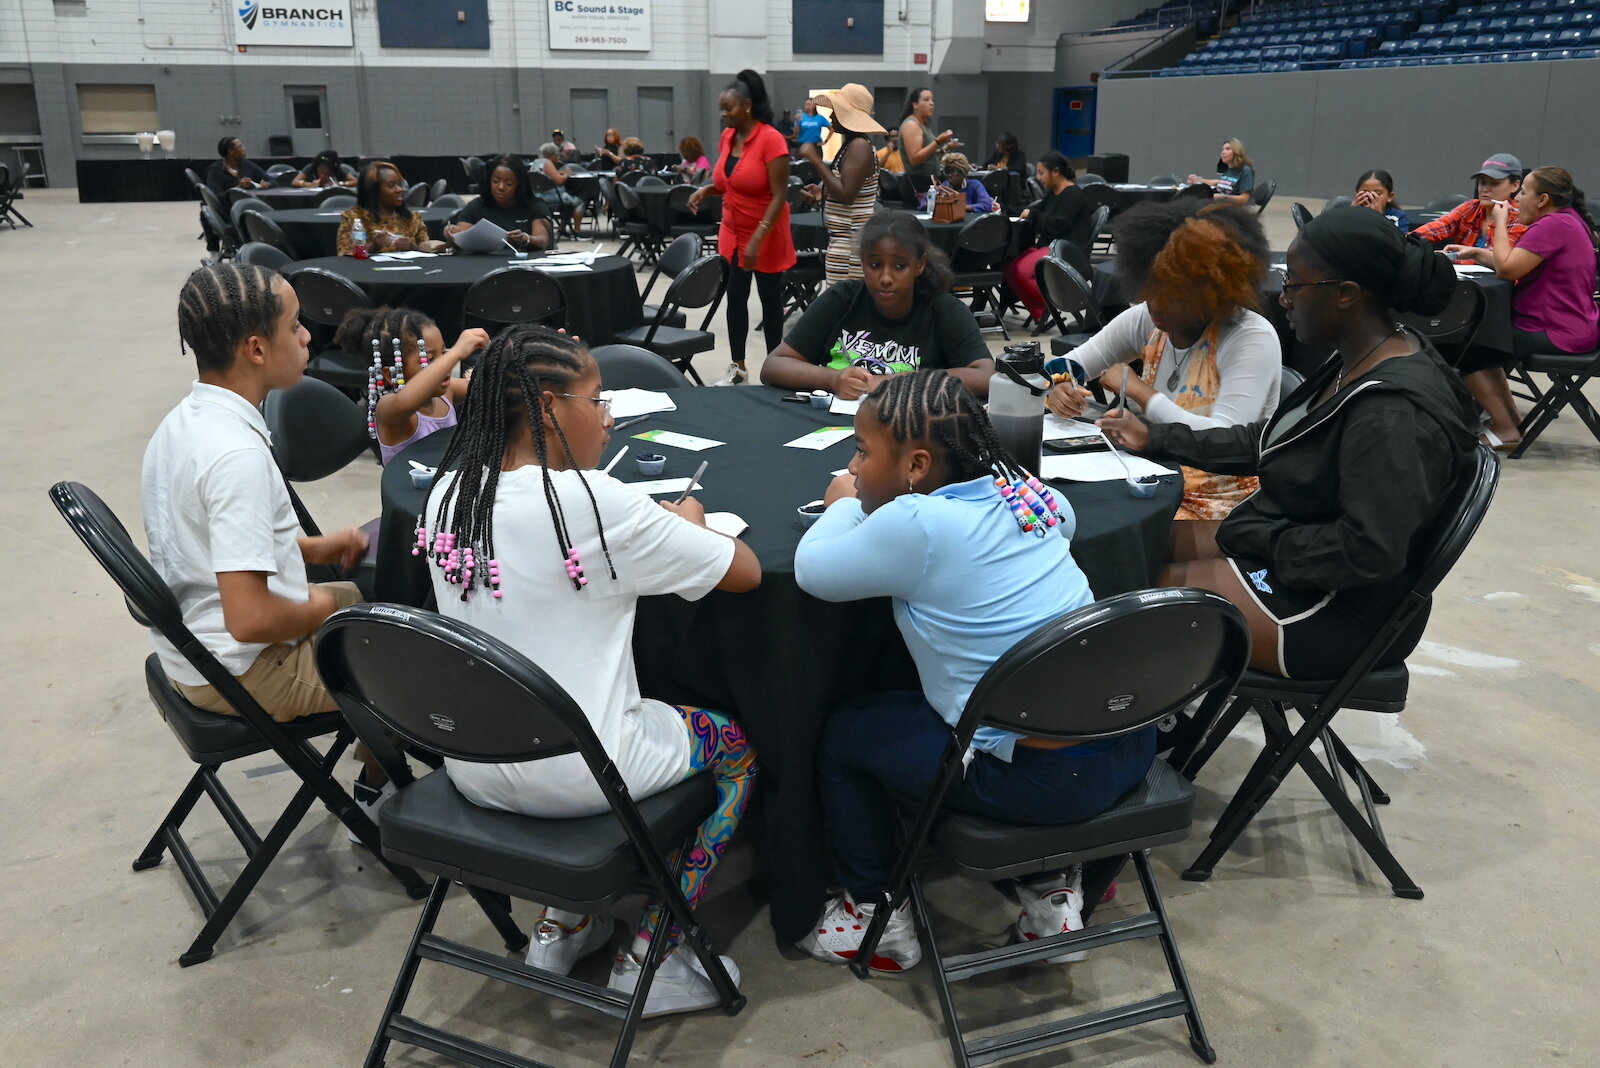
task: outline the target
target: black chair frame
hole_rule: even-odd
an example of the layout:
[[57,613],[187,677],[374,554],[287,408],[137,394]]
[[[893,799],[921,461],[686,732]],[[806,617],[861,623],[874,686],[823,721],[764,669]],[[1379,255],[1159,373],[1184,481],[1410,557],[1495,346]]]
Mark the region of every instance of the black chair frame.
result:
[[490,272],[471,285],[463,298],[463,318],[468,326],[486,326],[492,334],[510,324],[534,322],[562,329],[566,321],[565,296],[554,276],[535,269],[507,266]]
[[[1051,339],[1052,355],[1064,355],[1085,342],[1105,325],[1089,284],[1081,274],[1063,259],[1052,255],[1040,258],[1035,265],[1035,279],[1049,311],[1035,330],[1036,335],[1052,323],[1061,335]],[[1068,332],[1064,319],[1064,315],[1072,315],[1079,328],[1076,332]],[[1073,246],[1081,256],[1083,251]]]
[[1010,246],[1012,225],[1008,218],[998,213],[985,213],[970,218],[959,233],[956,248],[950,259],[956,287],[969,287],[972,291],[970,307],[982,330],[999,329],[1006,340],[1010,341],[1010,335],[1003,318],[999,293],[1004,284],[1002,262]]
[[[1570,408],[1596,439],[1600,442],[1600,414],[1583,393],[1583,387],[1600,373],[1600,351],[1581,354],[1542,354],[1525,357],[1515,365],[1516,380],[1527,386],[1533,395],[1534,404],[1520,422],[1521,440],[1509,454],[1507,459],[1518,459],[1530,448],[1537,437],[1566,409]],[[1541,390],[1532,381],[1532,373],[1545,373],[1550,379],[1549,389]]]
[[[685,307],[707,307],[707,312],[698,330],[710,340],[709,327],[726,292],[728,280],[728,263],[717,254],[704,255],[673,279],[663,300],[642,336],[638,336],[638,327],[618,333],[619,343],[632,344],[654,351],[653,345],[661,332],[674,329],[665,325],[668,318]],[[705,384],[693,365],[691,354],[680,357],[661,354],[698,385]],[[713,346],[708,344],[696,351],[706,351]]]
[[[1208,717],[1203,711],[1178,729],[1169,761],[1191,782],[1247,712],[1257,710],[1266,733],[1265,746],[1213,829],[1209,844],[1181,876],[1188,881],[1206,881],[1219,861],[1296,765],[1304,771],[1388,881],[1395,896],[1421,900],[1423,892],[1388,847],[1375,807],[1390,800],[1332,729],[1332,721],[1341,707],[1396,713],[1404,709],[1408,678],[1404,665],[1375,668],[1380,657],[1429,607],[1432,594],[1470,542],[1490,506],[1499,477],[1499,466],[1488,446],[1479,446],[1438,524],[1414,585],[1340,678],[1322,681],[1286,679],[1253,670],[1246,673],[1228,706]],[[1339,776],[1341,767],[1355,780],[1365,812],[1352,803]],[[1320,738],[1329,761],[1326,768],[1310,749]],[[1303,725],[1292,731],[1286,717],[1290,707],[1299,712]]]
[[[377,826],[332,777],[334,768],[353,738],[350,727],[334,712],[281,724],[276,722],[184,625],[176,599],[111,510],[87,486],[61,481],[49,490],[52,503],[123,594],[135,621],[162,634],[238,713],[237,719],[194,708],[170,685],[154,653],[146,661],[146,679],[151,698],[197,768],[131,867],[137,872],[156,867],[169,852],[206,918],[201,930],[178,961],[183,968],[208,960],[214,954],[215,944],[312,805],[320,800],[392,873],[414,899],[422,897],[427,889],[415,871],[381,858]],[[223,763],[272,751],[302,783],[264,838],[259,836],[216,773]],[[250,859],[221,897],[203,872],[181,830],[202,794],[207,795]],[[195,742],[201,736],[215,737],[218,726],[230,728],[219,747]],[[326,753],[318,753],[309,740],[332,734]]]
[[[1102,815],[1081,824],[1049,829],[1013,827],[990,819],[940,812],[944,796],[964,772],[964,755],[978,726],[987,725],[1042,739],[1066,741],[1112,738],[1151,726],[1201,697],[1203,713],[1221,709],[1249,660],[1250,638],[1244,617],[1227,599],[1206,591],[1176,588],[1130,592],[1074,610],[1038,628],[994,663],[978,683],[951,734],[932,785],[910,820],[902,819],[902,848],[850,970],[867,979],[870,961],[892,913],[908,896],[919,936],[928,946],[933,977],[955,1065],[981,1065],[1168,1017],[1185,1016],[1191,1048],[1208,1064],[1215,1061],[1149,862],[1148,849],[1183,839],[1192,820],[1193,791],[1168,765],[1157,759],[1143,783]],[[940,954],[918,872],[929,847],[967,876],[990,881],[1047,872],[1087,861],[1111,860],[1108,872],[1088,893],[1101,892],[1127,856],[1132,856],[1149,912],[1092,928],[950,957]],[[1126,1005],[970,1041],[963,1036],[951,984],[1072,951],[1146,938],[1158,938],[1174,990]],[[1010,849],[990,845],[988,857],[963,856],[961,845],[978,837],[996,838],[1011,829],[1022,840]],[[1167,656],[1158,672],[1136,651],[1160,647]],[[1048,681],[1073,678],[1068,692]]]

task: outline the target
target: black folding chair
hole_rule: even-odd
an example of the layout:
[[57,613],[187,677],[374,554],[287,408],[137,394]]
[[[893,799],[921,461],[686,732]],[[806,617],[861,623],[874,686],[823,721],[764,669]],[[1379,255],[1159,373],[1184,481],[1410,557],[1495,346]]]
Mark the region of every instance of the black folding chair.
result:
[[1425,206],[1424,212],[1441,215],[1447,213],[1465,202],[1468,198],[1462,195],[1451,195],[1435,199]]
[[[1500,469],[1490,448],[1479,445],[1419,557],[1418,577],[1410,590],[1340,678],[1332,680],[1287,679],[1253,670],[1246,671],[1226,709],[1200,713],[1179,729],[1169,761],[1191,782],[1247,712],[1256,710],[1266,733],[1266,745],[1211,833],[1210,843],[1183,874],[1185,880],[1202,882],[1298,763],[1371,859],[1383,872],[1396,896],[1419,900],[1424,894],[1394,856],[1383,833],[1375,807],[1390,800],[1332,729],[1331,722],[1341,707],[1396,714],[1405,708],[1410,678],[1405,663],[1377,667],[1379,660],[1399,636],[1417,632],[1424,624],[1433,593],[1470,542],[1492,502]],[[1340,777],[1340,767],[1353,778],[1359,790],[1365,814],[1351,802]],[[1298,731],[1291,731],[1286,716],[1293,707],[1304,721]],[[1321,738],[1328,763],[1325,767],[1310,749]]]
[[[703,242],[697,233],[685,233],[678,236],[666,246],[658,258],[648,281],[641,293],[641,318],[648,321],[654,318],[660,309],[647,301],[655,283],[660,276],[665,275],[669,282],[702,256]],[[687,324],[683,312],[679,311],[663,321],[663,325],[684,328]]]
[[[697,384],[705,385],[692,364],[692,355],[713,349],[716,337],[707,331],[725,292],[727,280],[727,264],[717,254],[702,257],[673,280],[655,317],[649,323],[617,332],[614,336],[615,342],[639,346],[666,358]],[[664,325],[665,318],[680,309],[707,307],[707,312],[699,330],[676,328]]]
[[[783,274],[782,306],[781,315],[785,321],[794,313],[804,311],[819,296],[826,279],[825,256],[826,232],[816,228],[804,228],[795,235],[796,263]],[[764,318],[756,329],[764,328]]]
[[219,245],[216,255],[216,259],[223,260],[233,258],[237,253],[242,243],[238,233],[224,215],[219,214],[210,203],[201,204],[200,213],[203,228],[208,230],[217,237]]
[[[1053,322],[1062,334],[1051,339],[1052,355],[1065,355],[1088,340],[1103,327],[1104,323],[1090,287],[1081,274],[1061,259],[1053,256],[1044,256],[1035,264],[1035,279],[1049,311],[1044,321]],[[1071,316],[1079,328],[1074,332],[1067,332],[1064,316]]]
[[440,178],[433,182],[429,189],[428,202],[431,204],[436,203],[438,199],[448,192],[448,181],[444,178]]
[[1106,226],[1111,215],[1111,208],[1107,205],[1101,205],[1093,210],[1085,222],[1080,223],[1078,231],[1069,237],[1093,263],[1096,253],[1095,245]]
[[242,217],[246,211],[254,211],[270,214],[274,209],[265,202],[254,197],[243,197],[233,202],[229,207],[229,218],[235,228],[241,235],[245,235],[245,230]]
[[1312,217],[1309,209],[1303,204],[1297,202],[1291,205],[1290,212],[1291,217],[1296,227],[1297,232],[1302,229],[1311,221]]
[[[453,211],[457,211],[466,206],[467,200],[459,194],[447,192],[439,198],[435,199],[431,206],[435,208],[443,209],[447,208]],[[342,198],[330,198],[322,204],[325,209],[330,209],[334,201]],[[350,198],[351,203],[340,206],[344,208],[355,206],[354,198]]]
[[1397,323],[1428,339],[1453,364],[1469,349],[1477,333],[1487,309],[1487,298],[1483,288],[1469,279],[1459,278],[1445,308],[1434,316],[1411,312],[1392,312]]
[[487,162],[478,156],[458,158],[462,166],[466,184],[466,192],[476,194],[482,191],[481,187],[485,180]]
[[675,365],[662,356],[634,345],[612,344],[595,347],[590,351],[600,371],[603,389],[612,390],[631,388],[658,390],[688,387],[690,383]]
[[1570,409],[1584,424],[1595,438],[1600,442],[1600,415],[1581,390],[1600,373],[1600,351],[1581,354],[1538,354],[1521,358],[1516,368],[1531,387],[1531,373],[1543,373],[1550,378],[1549,388],[1539,393],[1532,408],[1523,417],[1520,428],[1522,436],[1518,445],[1509,454],[1508,459],[1520,459],[1538,436],[1566,409]]
[[[547,673],[489,634],[430,612],[361,604],[330,616],[317,638],[318,668],[358,733],[400,787],[379,812],[387,858],[437,875],[365,1062],[369,1068],[383,1065],[391,1042],[408,1043],[476,1066],[537,1066],[535,1062],[402,1014],[423,958],[530,989],[622,1021],[611,1066],[626,1064],[652,980],[666,948],[667,922],[654,930],[637,988],[631,996],[476,949],[433,933],[452,882],[462,882],[494,921],[509,950],[528,942],[496,894],[592,913],[604,911],[627,894],[644,891],[662,902],[712,982],[725,1013],[735,1016],[746,1004],[679,887],[678,877],[658,846],[686,845],[716,804],[714,783],[704,772],[636,804],[580,707]],[[389,740],[390,734],[459,761],[511,764],[578,752],[593,774],[612,811],[588,818],[542,820],[477,806],[460,795],[444,771],[414,779]]]
[[[239,715],[231,716],[205,711],[188,702],[169,681],[156,654],[145,662],[146,685],[153,704],[197,769],[132,866],[136,872],[155,867],[169,852],[206,918],[198,935],[178,960],[185,967],[210,959],[218,939],[312,805],[319,800],[370,849],[378,848],[378,829],[333,777],[334,767],[352,739],[351,730],[336,711],[278,724],[184,625],[177,600],[111,510],[87,486],[62,481],[50,489],[51,500],[64,519],[120,589],[136,622],[163,635]],[[216,773],[224,763],[272,752],[301,780],[301,785],[265,837],[259,836]],[[202,794],[208,796],[250,859],[220,899],[182,834],[182,827]],[[413,870],[382,860],[414,898],[425,894],[425,886]],[[331,735],[328,749],[320,754],[309,741]]]
[[14,230],[18,222],[31,229],[33,225],[16,207],[16,201],[24,198],[26,181],[31,169],[31,164],[22,160],[19,168],[19,172],[14,180],[10,180],[8,167],[4,177],[0,179],[0,221],[7,222]]
[[409,186],[404,198],[404,203],[407,208],[420,209],[427,204],[429,197],[429,188],[426,182],[417,182]]
[[[1204,712],[1220,709],[1248,662],[1251,641],[1244,617],[1227,599],[1204,590],[1174,589],[1135,591],[1083,607],[1040,627],[997,660],[975,687],[948,742],[934,782],[905,825],[902,850],[850,969],[866,979],[873,953],[892,913],[909,894],[915,926],[933,961],[931,970],[956,1066],[983,1064],[1182,1014],[1187,1022],[1191,1047],[1208,1064],[1215,1061],[1148,858],[1150,848],[1184,839],[1193,817],[1194,789],[1167,762],[1155,760],[1143,781],[1108,810],[1083,822],[1061,826],[1026,826],[940,809],[947,792],[964,771],[964,756],[978,726],[991,726],[1046,740],[1073,741],[1113,738],[1149,727],[1201,697]],[[938,946],[917,870],[927,847],[965,876],[990,882],[1063,870],[1076,864],[1112,858],[1107,881],[1131,854],[1149,911],[1138,916],[1013,945],[945,957]],[[972,1040],[963,1035],[951,984],[1062,954],[1155,937],[1161,946],[1175,990],[1118,1007]],[[1158,664],[1145,655],[1150,648],[1163,651]]]
[[536,269],[505,267],[489,272],[468,288],[463,301],[463,320],[467,326],[482,326],[492,334],[509,325],[520,323],[541,323],[557,329],[564,327],[566,322],[565,296],[555,278]]
[[1340,195],[1328,199],[1319,213],[1320,214],[1337,208],[1351,206],[1353,203],[1353,198],[1347,195]]
[[1269,179],[1255,185],[1251,195],[1251,203],[1256,207],[1258,216],[1264,213],[1266,207],[1274,196],[1277,184],[1275,180]]
[[267,214],[257,210],[247,208],[238,215],[243,224],[243,231],[249,241],[271,245],[295,260],[301,259],[298,250],[281,226]]
[[1010,220],[1002,214],[986,213],[971,217],[959,232],[951,263],[955,287],[969,287],[972,291],[970,306],[981,330],[999,329],[1009,342],[1010,335],[1000,312],[999,291],[1004,284],[1002,264],[1010,245],[1012,228]]
[[667,202],[670,224],[667,232],[676,239],[686,234],[693,234],[700,238],[702,251],[716,251],[720,228],[720,198],[707,198],[702,200],[698,215],[689,211],[689,201],[697,188],[691,185],[675,187],[668,195]]
[[332,346],[333,334],[347,313],[353,309],[373,307],[372,299],[355,283],[333,272],[319,268],[301,268],[288,277],[300,302],[300,318],[311,328],[314,354],[305,369],[308,376],[330,383],[351,398],[364,397],[368,381],[370,353],[350,354]]
[[616,254],[627,258],[638,252],[641,265],[653,265],[661,250],[666,235],[653,226],[635,189],[625,182],[618,182],[613,187],[621,215],[614,221],[624,238]]
[[239,249],[236,257],[239,263],[265,267],[282,273],[293,261],[289,255],[276,247],[264,243],[251,241],[245,244]]

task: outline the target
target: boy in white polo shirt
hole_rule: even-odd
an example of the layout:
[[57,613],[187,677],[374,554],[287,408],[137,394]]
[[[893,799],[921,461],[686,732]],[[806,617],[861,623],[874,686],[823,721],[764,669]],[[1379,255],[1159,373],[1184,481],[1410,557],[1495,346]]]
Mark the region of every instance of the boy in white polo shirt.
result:
[[[298,384],[307,363],[309,334],[298,321],[299,301],[282,276],[260,267],[224,262],[195,270],[180,293],[179,336],[195,356],[199,374],[190,394],[162,420],[144,455],[141,485],[142,507],[152,563],[178,600],[185,625],[276,721],[282,722],[337,709],[316,671],[310,638],[333,611],[361,600],[354,583],[309,584],[306,562],[353,567],[364,555],[368,539],[357,527],[318,537],[304,536],[270,449],[270,438],[259,407],[268,392]],[[210,712],[237,714],[170,643],[152,631],[152,643],[170,680],[189,701]],[[374,761],[357,784],[356,798],[370,808],[378,798],[383,775]]]

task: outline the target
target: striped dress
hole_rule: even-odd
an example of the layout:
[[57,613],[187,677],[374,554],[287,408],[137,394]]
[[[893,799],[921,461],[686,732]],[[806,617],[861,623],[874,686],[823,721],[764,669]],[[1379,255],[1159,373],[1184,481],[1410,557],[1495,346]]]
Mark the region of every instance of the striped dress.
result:
[[[823,220],[828,236],[824,260],[826,278],[831,283],[848,279],[862,279],[858,245],[861,231],[876,209],[879,193],[879,172],[875,155],[870,172],[854,200],[848,204],[825,197],[822,210]],[[841,163],[845,152],[842,147],[830,165],[834,173],[842,182]]]

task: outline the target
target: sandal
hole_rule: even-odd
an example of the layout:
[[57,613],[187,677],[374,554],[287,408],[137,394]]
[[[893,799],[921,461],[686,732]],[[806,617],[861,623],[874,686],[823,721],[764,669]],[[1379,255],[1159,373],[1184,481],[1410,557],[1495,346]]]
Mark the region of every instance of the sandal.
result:
[[1521,443],[1521,438],[1508,442],[1503,441],[1490,429],[1484,429],[1479,436],[1479,442],[1488,446],[1496,452],[1507,453],[1514,451]]

